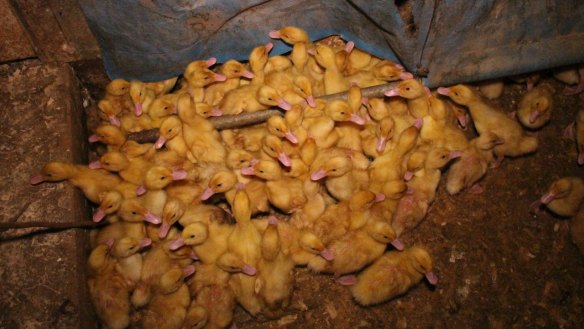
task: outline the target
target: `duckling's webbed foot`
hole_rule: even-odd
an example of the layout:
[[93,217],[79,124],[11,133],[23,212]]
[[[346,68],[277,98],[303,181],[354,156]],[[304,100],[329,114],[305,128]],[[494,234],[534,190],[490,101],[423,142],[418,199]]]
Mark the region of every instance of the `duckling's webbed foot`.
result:
[[343,276],[335,278],[335,281],[340,284],[342,285],[349,286],[354,285],[357,281],[357,277],[354,275],[346,275],[344,276]]

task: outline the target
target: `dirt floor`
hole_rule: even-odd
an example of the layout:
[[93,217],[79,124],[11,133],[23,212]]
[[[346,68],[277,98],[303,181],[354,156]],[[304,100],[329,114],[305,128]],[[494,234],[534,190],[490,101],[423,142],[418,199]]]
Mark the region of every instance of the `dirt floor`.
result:
[[[577,250],[564,226],[565,221],[545,211],[536,214],[530,213],[530,204],[544,194],[550,183],[560,177],[570,175],[584,176],[583,169],[576,164],[576,149],[574,141],[563,138],[563,130],[575,117],[577,111],[584,107],[584,96],[562,96],[563,85],[549,76],[541,81],[555,87],[555,106],[552,121],[539,132],[540,147],[534,155],[504,161],[499,168],[489,171],[482,183],[485,191],[480,195],[464,194],[449,196],[441,183],[436,199],[425,221],[417,228],[401,237],[405,245],[423,245],[431,252],[439,282],[435,288],[424,281],[403,296],[373,307],[361,307],[352,299],[348,289],[336,283],[330,275],[317,275],[304,268],[297,268],[293,305],[286,317],[278,321],[262,321],[251,317],[240,308],[236,310],[235,321],[238,328],[491,328],[584,328],[584,258]],[[76,69],[94,97],[98,95],[105,75],[94,64],[78,63]],[[504,96],[494,102],[509,112],[516,110],[518,102],[526,90],[525,86],[507,81]]]

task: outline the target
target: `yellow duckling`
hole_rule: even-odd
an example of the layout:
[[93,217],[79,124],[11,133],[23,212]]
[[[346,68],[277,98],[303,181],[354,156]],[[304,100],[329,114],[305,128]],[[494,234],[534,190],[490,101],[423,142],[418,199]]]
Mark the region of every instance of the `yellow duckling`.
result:
[[89,137],[88,141],[91,143],[100,142],[106,144],[109,150],[119,150],[126,141],[126,136],[124,132],[119,128],[115,126],[111,125],[100,125],[95,129],[95,133]]
[[314,57],[319,65],[325,68],[323,79],[325,92],[327,94],[332,94],[346,91],[349,89],[350,85],[349,81],[344,77],[337,65],[334,51],[328,46],[320,44],[315,47]]
[[552,91],[550,86],[545,84],[539,84],[531,90],[526,93],[521,99],[517,113],[517,117],[522,125],[530,129],[538,129],[545,125],[550,120],[553,109]]
[[40,173],[31,177],[30,182],[33,186],[45,182],[57,182],[66,180],[74,186],[79,188],[90,201],[94,203],[99,203],[99,197],[100,193],[109,191],[114,189],[121,181],[119,177],[104,170],[93,170],[83,165],[79,165],[63,162],[54,161],[48,163],[41,169]]
[[110,101],[115,108],[119,109],[119,112],[129,112],[133,110],[133,106],[130,96],[129,98],[130,84],[127,80],[121,79],[114,79],[107,84],[105,90],[105,94],[104,99]]
[[269,59],[269,53],[273,47],[273,43],[266,43],[266,44],[254,48],[251,52],[249,56],[249,63],[251,71],[254,76],[252,79],[251,83],[257,85],[263,84],[265,78],[264,69]]
[[350,289],[353,296],[358,303],[365,306],[376,304],[389,300],[406,292],[425,277],[434,286],[437,282],[437,278],[432,271],[432,260],[427,251],[419,247],[412,247],[400,252],[389,252],[381,257],[373,264],[362,272],[357,278],[356,282]]
[[152,164],[141,157],[131,158],[126,157],[122,152],[115,151],[111,151],[102,155],[99,160],[90,163],[88,168],[95,169],[103,168],[111,172],[117,172],[124,181],[134,184],[138,186],[137,195],[141,195],[146,192],[144,184],[146,173],[152,166]]
[[122,109],[113,105],[112,102],[106,99],[103,99],[98,102],[97,106],[99,110],[101,115],[112,125],[119,127],[121,126],[121,122],[119,116],[121,115]]
[[416,118],[422,118],[429,115],[429,99],[430,93],[421,82],[415,79],[409,79],[399,83],[396,87],[391,89],[384,93],[387,97],[399,96],[407,99],[408,108],[411,114]]
[[204,102],[210,105],[214,105],[218,104],[225,94],[231,90],[238,88],[240,85],[242,78],[253,79],[254,75],[251,71],[247,69],[245,65],[235,60],[229,60],[220,66],[219,72],[226,77],[226,81],[220,81],[213,83],[206,87],[205,91]]
[[166,148],[175,152],[181,157],[186,160],[190,152],[186,144],[185,140],[183,136],[183,124],[181,120],[178,116],[173,115],[166,118],[162,123],[159,129],[159,137],[155,143],[155,148],[158,149],[162,148],[162,146],[166,146]]
[[144,113],[148,113],[149,108],[152,103],[156,97],[155,93],[152,90],[148,89],[145,83],[137,80],[130,81],[130,90],[129,94],[134,104],[134,113],[136,116],[140,116]]

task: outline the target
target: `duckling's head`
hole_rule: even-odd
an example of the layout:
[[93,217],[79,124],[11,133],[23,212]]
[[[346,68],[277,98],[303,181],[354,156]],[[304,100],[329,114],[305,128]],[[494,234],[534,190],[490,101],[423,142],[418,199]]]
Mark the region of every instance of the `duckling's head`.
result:
[[434,169],[438,169],[444,167],[452,159],[460,157],[461,153],[460,151],[451,151],[445,148],[442,147],[438,148],[433,148],[428,154],[425,163],[426,168]]
[[233,149],[228,152],[226,163],[229,168],[234,169],[239,169],[251,166],[252,161],[254,160],[254,156],[250,153],[244,150]]
[[222,193],[227,191],[233,188],[237,182],[237,176],[232,171],[228,170],[223,170],[214,174],[211,178],[208,183],[208,187],[204,191],[201,197],[201,200],[206,200],[216,193]]
[[148,170],[145,177],[145,186],[150,190],[159,190],[163,189],[171,183],[172,181],[186,179],[187,173],[183,170],[175,170],[168,168],[160,166],[154,166]]
[[124,143],[120,149],[120,151],[126,155],[128,157],[136,157],[140,156],[144,154],[152,148],[153,144],[149,143],[142,144],[135,141],[129,140]]
[[314,101],[315,102],[314,98],[312,97],[312,101],[308,100],[308,98],[312,96],[312,88],[310,81],[306,76],[302,75],[299,75],[294,77],[293,81],[293,85],[294,91],[300,95],[301,97],[306,99],[308,103],[311,107],[315,107]]
[[553,182],[550,186],[547,193],[543,197],[542,195],[541,201],[543,204],[547,204],[552,201],[556,199],[560,199],[564,198],[570,194],[572,190],[573,184],[573,177],[563,177]]
[[237,78],[244,77],[249,79],[253,78],[253,73],[248,70],[245,65],[237,61],[232,59],[227,61],[221,66],[220,70],[222,74],[229,78]]
[[389,61],[384,60],[377,64],[373,70],[374,76],[378,79],[386,81],[390,81],[405,80],[414,77],[409,73],[404,72],[404,68]]
[[149,114],[151,118],[156,119],[166,117],[177,113],[177,103],[169,97],[164,97],[164,96],[155,99],[150,106],[148,114]]
[[346,122],[350,121],[362,126],[365,122],[363,118],[353,112],[353,111],[349,105],[346,101],[338,100],[334,100],[327,103],[325,110],[325,112],[329,117],[335,121],[340,122]]
[[113,79],[106,87],[106,93],[116,96],[121,96],[125,95],[129,92],[130,88],[130,82],[127,81],[123,79]]
[[346,156],[337,156],[328,160],[319,168],[311,173],[311,179],[315,181],[327,176],[334,177],[338,177],[343,175],[349,172],[353,167],[352,162],[350,158]]
[[169,294],[174,292],[178,290],[184,283],[184,278],[194,273],[194,265],[190,265],[184,268],[176,267],[169,270],[162,275],[159,280],[159,287],[160,291],[164,294]]
[[437,283],[437,278],[432,271],[433,269],[433,263],[431,257],[428,252],[424,249],[419,247],[414,246],[407,251],[411,256],[411,263],[414,268],[420,273],[424,275],[429,282],[434,285]]
[[330,261],[334,259],[334,256],[331,251],[327,249],[320,239],[314,234],[310,232],[303,232],[300,237],[299,242],[300,247],[304,250],[315,255],[319,255],[326,259],[324,260]]
[[289,128],[289,127],[284,117],[278,116],[272,116],[274,117],[270,117],[267,121],[267,128],[269,133],[280,138],[282,138],[286,137],[286,134],[291,134]]
[[291,67],[292,66],[292,62],[291,61],[288,57],[284,56],[273,56],[269,58],[264,70],[265,74],[274,71],[283,71]]
[[122,202],[120,207],[118,211],[118,215],[124,220],[130,222],[141,222],[146,221],[150,222],[154,224],[160,224],[160,218],[152,213],[145,207],[141,203],[137,198],[132,199],[126,199]]
[[337,69],[336,61],[336,57],[335,53],[332,48],[325,45],[320,44],[316,46],[314,52],[314,56],[317,63],[326,69],[333,69],[333,70]]
[[100,157],[100,160],[99,160],[101,167],[111,172],[118,172],[125,169],[129,166],[129,162],[127,158],[123,153],[116,151],[109,151]]
[[205,327],[208,319],[207,309],[203,306],[192,303],[190,307],[187,312],[183,325],[181,329],[201,329]]
[[267,44],[255,47],[251,52],[249,56],[249,63],[251,68],[254,73],[257,72],[262,71],[267,63],[269,58],[269,53],[273,47],[273,43],[267,43]]
[[291,45],[295,45],[297,43],[310,43],[310,39],[308,35],[304,30],[294,26],[286,26],[278,30],[274,30],[269,33],[269,36],[274,39],[281,39],[285,42]]
[[163,121],[159,129],[159,137],[155,144],[156,149],[160,149],[167,141],[177,136],[182,133],[182,122],[177,116],[173,115],[174,116],[170,116]]
[[280,165],[273,161],[266,160],[262,160],[255,165],[253,167],[254,174],[258,177],[263,179],[269,181],[280,179],[282,171]]
[[116,116],[121,112],[121,107],[117,107],[113,106],[112,102],[106,99],[103,99],[98,102],[97,106],[100,111],[101,112],[102,112],[104,116],[106,116],[112,125],[119,126],[119,120]]
[[438,93],[449,97],[455,102],[461,105],[468,105],[476,96],[475,92],[469,87],[465,85],[460,84],[447,88],[441,87],[437,89]]
[[[140,104],[143,102],[146,95],[146,85],[141,81],[136,80],[132,80],[131,82],[130,80],[130,87],[129,91],[130,97],[135,105]],[[135,114],[139,115],[138,113]]]
[[392,139],[394,134],[394,128],[395,124],[394,120],[390,117],[386,117],[379,121],[376,127],[376,131],[375,132],[378,139],[376,150],[379,152],[383,152],[385,149],[388,140]]
[[126,139],[126,135],[122,131],[121,129],[113,125],[99,125],[95,130],[95,134],[89,137],[89,142],[95,142],[99,141],[105,144],[115,146],[120,146],[125,143]]
[[199,102],[195,104],[195,113],[200,116],[204,118],[206,118],[220,116],[224,113],[223,112],[217,108],[212,105],[203,102]]
[[184,241],[184,244],[192,246],[201,244],[207,240],[208,236],[208,228],[206,224],[200,222],[196,222],[188,225],[184,227],[183,231],[181,232],[181,236]]
[[110,252],[114,257],[119,258],[126,258],[135,254],[141,249],[147,246],[151,245],[152,241],[148,238],[142,239],[140,240],[133,237],[126,236],[122,238],[115,240]]
[[171,225],[173,224],[181,218],[185,211],[185,207],[184,203],[177,199],[169,198],[166,202],[163,208],[162,217],[162,221]]
[[40,173],[32,177],[30,181],[31,185],[35,185],[45,181],[55,182],[64,180],[68,179],[72,177],[76,171],[74,165],[69,163],[61,162],[53,161],[55,162],[49,162],[41,169]]
[[282,140],[277,137],[273,135],[268,135],[264,137],[262,145],[262,149],[266,154],[275,159],[278,159],[284,166],[289,167],[291,166],[291,160],[285,152],[284,153]]
[[475,142],[477,147],[482,150],[486,150],[485,151],[493,149],[495,146],[500,145],[504,143],[504,139],[499,137],[498,135],[493,132],[489,131],[486,131],[477,137]]
[[366,227],[368,233],[372,238],[381,243],[386,244],[390,243],[397,239],[397,235],[390,224],[384,221],[374,220],[370,220]]
[[272,106],[277,106],[285,110],[290,110],[291,105],[284,100],[281,95],[276,89],[266,85],[262,85],[258,90],[256,95],[258,102],[265,105]]
[[217,58],[212,57],[206,60],[197,60],[190,63],[186,67],[184,72],[184,76],[190,75],[193,71],[205,69],[207,69],[212,66],[217,62]]
[[115,213],[119,210],[124,199],[121,193],[117,191],[109,191],[107,192],[101,192],[98,196],[100,204],[97,210],[94,214],[92,218],[94,222],[99,222],[107,215]]
[[385,93],[386,96],[399,96],[408,99],[413,99],[418,98],[423,96],[426,92],[425,88],[421,82],[415,79],[409,79],[401,82],[393,89]]
[[188,84],[194,87],[199,87],[201,88],[206,86],[217,81],[225,81],[226,77],[222,75],[216,73],[209,69],[205,68],[205,69],[194,70],[187,75],[185,75],[185,79],[190,83]]
[[257,272],[254,266],[250,264],[246,264],[239,256],[234,253],[230,252],[226,252],[217,259],[216,264],[219,268],[227,272],[232,273],[236,273],[241,272],[245,274],[250,276],[254,276]]

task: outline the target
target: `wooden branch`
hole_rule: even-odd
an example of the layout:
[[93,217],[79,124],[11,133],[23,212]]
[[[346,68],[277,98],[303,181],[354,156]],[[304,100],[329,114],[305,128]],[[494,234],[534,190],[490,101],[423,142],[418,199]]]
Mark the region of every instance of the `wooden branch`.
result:
[[[243,127],[249,125],[261,123],[273,116],[278,115],[283,115],[280,110],[271,109],[249,113],[244,113],[237,115],[227,115],[218,117],[214,117],[209,119],[217,130],[237,128]],[[158,139],[159,133],[157,129],[151,129],[133,133],[129,133],[127,139],[135,141],[139,143],[153,143]],[[385,92],[396,86],[400,81],[361,89],[362,97],[368,98],[379,97],[383,97]],[[316,98],[328,101],[337,100],[346,100],[349,93],[345,92],[320,96]]]
[[90,221],[61,222],[33,221],[35,222],[0,222],[0,231],[4,231],[8,229],[36,228],[42,227],[45,228],[55,228],[59,229],[80,228],[96,228],[107,224],[107,222],[103,222],[97,223]]

